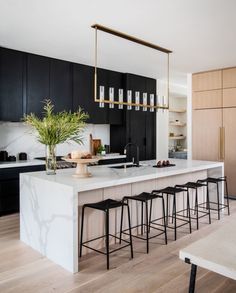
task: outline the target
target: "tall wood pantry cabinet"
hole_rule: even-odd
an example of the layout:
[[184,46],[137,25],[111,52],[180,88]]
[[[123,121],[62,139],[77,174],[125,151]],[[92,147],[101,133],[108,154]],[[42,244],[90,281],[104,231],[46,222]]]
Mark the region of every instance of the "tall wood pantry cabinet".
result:
[[192,81],[192,135],[193,159],[217,161],[223,161],[225,165],[225,174],[228,179],[229,191],[230,195],[236,196],[236,67],[193,74]]

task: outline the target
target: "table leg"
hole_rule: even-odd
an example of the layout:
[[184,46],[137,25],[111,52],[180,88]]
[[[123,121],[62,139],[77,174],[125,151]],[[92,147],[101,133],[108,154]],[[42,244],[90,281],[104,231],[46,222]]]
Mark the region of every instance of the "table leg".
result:
[[194,293],[195,289],[196,274],[197,272],[197,265],[192,264],[191,267],[190,279],[189,286],[189,293]]

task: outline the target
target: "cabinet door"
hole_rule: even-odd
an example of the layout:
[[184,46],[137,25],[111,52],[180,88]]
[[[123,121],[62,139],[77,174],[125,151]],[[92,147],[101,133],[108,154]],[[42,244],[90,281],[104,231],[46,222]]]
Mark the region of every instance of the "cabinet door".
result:
[[67,111],[72,110],[72,70],[71,63],[69,62],[59,60],[55,59],[50,59],[50,98],[55,107],[54,106],[55,112],[63,111],[63,110]]
[[[145,141],[146,145],[146,160],[156,159],[156,109],[154,112],[150,112],[149,108],[146,113],[146,137]],[[151,93],[152,94],[156,95],[156,81],[155,79],[147,78],[146,81],[146,88],[149,98]]]
[[200,160],[216,161],[220,159],[220,129],[222,126],[222,109],[214,109],[208,110],[194,110],[192,116],[193,117],[192,124],[192,146],[193,154],[192,152],[193,159]]
[[23,105],[24,89],[23,85],[24,71],[24,66],[25,54],[18,51],[0,48],[0,120],[7,121],[20,121],[23,116]]
[[[108,70],[108,78],[107,82],[108,88],[110,87],[114,88],[114,100],[116,101],[120,100],[118,99],[119,95],[119,89],[124,89],[123,74],[118,72]],[[112,125],[119,125],[123,123],[123,115],[124,111],[123,110],[118,108],[118,105],[114,105],[114,108],[110,108],[108,105],[108,123]],[[107,98],[108,100],[109,98],[109,92]]]
[[89,118],[88,123],[101,124],[107,123],[107,106],[104,108],[100,108],[98,103],[94,102],[94,68],[89,66],[77,64],[73,64],[73,111],[77,110],[79,106],[84,109],[84,111],[89,114]]
[[223,88],[225,88],[236,87],[236,67],[232,68],[226,69],[223,70]]
[[49,90],[50,68],[50,60],[49,58],[31,54],[28,54],[27,59],[27,94],[26,113],[34,113],[41,118],[43,109],[43,101],[49,98]]
[[192,79],[192,90],[194,91],[198,91],[211,90],[218,89],[222,88],[222,70],[217,70],[213,71],[205,72],[193,74]]
[[236,157],[235,153],[236,147],[236,134],[235,130],[236,120],[236,108],[226,108],[228,109],[223,109],[223,122],[225,133],[224,141],[225,143],[224,155],[225,157],[224,162],[225,160],[225,173],[227,177],[229,192],[230,195],[232,195],[236,196],[236,179],[235,181],[236,175]]
[[218,108],[222,107],[222,91],[221,89],[219,90],[213,90],[207,91],[193,92],[192,97],[192,108],[195,109],[201,109],[214,108]]
[[223,89],[223,107],[236,107],[236,88],[230,88],[228,89]]

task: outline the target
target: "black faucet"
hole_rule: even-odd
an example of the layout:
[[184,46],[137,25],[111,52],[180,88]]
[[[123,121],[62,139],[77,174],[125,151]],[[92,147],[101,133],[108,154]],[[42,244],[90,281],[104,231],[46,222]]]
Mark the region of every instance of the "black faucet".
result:
[[133,158],[133,162],[138,168],[139,166],[139,148],[137,144],[133,143],[128,143],[124,148],[124,152],[125,156],[127,152],[127,147],[130,145],[132,145],[136,147],[136,160],[135,162]]

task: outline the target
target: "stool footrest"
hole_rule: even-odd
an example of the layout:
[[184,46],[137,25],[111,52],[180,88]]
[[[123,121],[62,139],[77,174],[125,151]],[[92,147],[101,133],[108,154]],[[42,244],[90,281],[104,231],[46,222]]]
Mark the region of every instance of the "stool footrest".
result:
[[[97,240],[103,238],[107,237],[105,236],[107,235],[104,235],[100,236],[90,240],[88,240],[82,243],[81,245],[96,252],[100,253],[104,255],[107,255],[107,253],[97,249],[91,247],[87,245],[86,244]],[[109,251],[109,255],[110,254],[123,248],[127,247],[131,245],[129,241],[122,239],[120,240],[124,242],[126,243],[127,243],[127,244],[117,248]],[[112,234],[109,234],[109,236],[110,236],[119,240],[121,239],[119,237]]]
[[[165,233],[165,231],[156,227],[154,227],[150,225],[150,226],[145,224],[144,223],[143,226],[148,227],[146,228],[148,229],[149,227],[159,231],[161,231],[161,233],[156,234],[148,237],[149,240],[150,239],[151,239],[159,236]],[[132,238],[133,237],[143,240],[146,240],[147,238],[141,237],[142,236],[132,234]],[[128,235],[130,234],[125,231],[129,230],[130,229],[126,229],[122,231],[123,234]],[[138,227],[142,226],[142,223],[141,225],[140,223],[140,225],[134,226],[131,228],[131,230]],[[147,233],[145,232],[144,232],[145,234]]]

